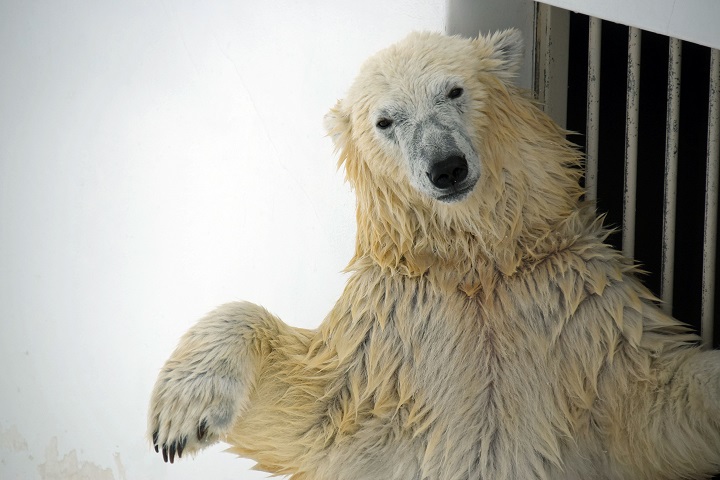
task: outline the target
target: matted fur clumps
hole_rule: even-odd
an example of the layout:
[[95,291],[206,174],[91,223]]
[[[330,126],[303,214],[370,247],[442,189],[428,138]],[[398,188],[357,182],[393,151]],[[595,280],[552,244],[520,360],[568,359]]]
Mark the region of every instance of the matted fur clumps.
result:
[[325,122],[357,198],[357,242],[346,289],[318,330],[291,328],[256,304],[232,303],[218,308],[191,328],[161,371],[149,407],[149,437],[169,462],[221,439],[230,444],[234,453],[257,460],[257,468],[297,480],[648,479],[705,478],[720,470],[720,352],[699,350],[696,338],[683,324],[663,313],[635,275],[633,263],[605,243],[607,233],[591,206],[581,202],[580,155],[546,115],[511,83],[523,50],[518,32],[511,30],[471,40],[428,33],[415,33],[368,60],[347,95],[328,114]]

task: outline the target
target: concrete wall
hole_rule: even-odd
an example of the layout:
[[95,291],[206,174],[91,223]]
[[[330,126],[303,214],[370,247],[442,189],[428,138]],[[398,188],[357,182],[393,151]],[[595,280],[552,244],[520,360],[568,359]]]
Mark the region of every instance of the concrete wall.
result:
[[243,298],[263,304],[293,326],[316,327],[340,293],[345,279],[340,272],[352,254],[354,237],[354,199],[321,128],[323,114],[343,94],[364,58],[414,29],[448,30],[456,34],[527,23],[532,4],[525,2],[521,20],[492,15],[500,9],[488,2],[315,0],[311,2],[177,1],[1,1],[0,5],[0,365],[0,479],[245,479],[266,477],[249,471],[252,462],[221,453],[222,445],[171,466],[164,465],[144,438],[148,397],[157,372],[183,332],[199,317],[220,303]]

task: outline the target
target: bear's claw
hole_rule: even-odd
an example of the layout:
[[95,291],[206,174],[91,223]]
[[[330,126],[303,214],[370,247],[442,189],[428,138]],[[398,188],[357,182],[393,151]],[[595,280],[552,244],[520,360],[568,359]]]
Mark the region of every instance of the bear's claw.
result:
[[[182,454],[185,447],[187,443],[187,437],[182,437],[179,441],[171,443],[169,446],[167,444],[163,444],[162,449],[162,454],[164,462],[174,463],[175,454],[177,453],[177,458],[182,458]],[[157,453],[160,451],[158,443],[158,431],[155,431],[153,435],[153,442],[154,448]]]
[[177,442],[173,443],[168,447],[167,445],[163,446],[163,458],[166,463],[168,462],[168,456],[170,464],[174,463],[175,455],[177,451],[178,458],[181,458],[182,454],[183,444],[184,438]]
[[[174,463],[176,453],[178,459],[182,458],[183,450],[184,452],[188,439],[186,435],[176,441],[168,443],[163,443],[161,449],[158,441],[159,437],[159,431],[157,430],[153,433],[153,437],[152,439],[155,452],[158,453],[162,452],[163,459],[165,462]],[[204,420],[198,427],[198,434],[202,433],[202,436],[198,435],[198,441],[202,441],[203,437],[207,431],[206,421]],[[204,430],[200,430],[202,426]]]
[[[162,444],[162,454],[164,462],[174,463],[175,456],[177,453],[177,458],[181,458],[188,441],[188,436],[184,436],[176,441]],[[198,442],[202,442],[208,431],[208,427],[206,419],[203,419],[197,427],[196,432]],[[161,450],[159,442],[159,430],[157,429],[153,432],[152,439],[153,446],[156,453],[160,453]]]
[[174,463],[175,458],[182,458],[184,452],[189,451],[196,451],[213,443],[218,440],[222,428],[215,429],[211,429],[209,421],[205,418],[197,423],[196,427],[184,430],[192,433],[184,433],[176,431],[174,434],[168,434],[168,428],[164,428],[156,421],[152,436],[152,444],[156,453],[161,453],[164,461],[167,463]]
[[198,426],[196,432],[198,440],[202,441],[206,434],[208,429],[207,423],[206,419],[203,419]]

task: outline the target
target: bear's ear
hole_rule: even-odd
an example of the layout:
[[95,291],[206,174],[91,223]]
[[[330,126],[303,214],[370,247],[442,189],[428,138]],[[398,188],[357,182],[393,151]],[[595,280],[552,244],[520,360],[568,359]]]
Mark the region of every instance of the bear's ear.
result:
[[486,36],[479,36],[478,41],[489,56],[488,68],[494,73],[502,77],[510,78],[515,76],[521,65],[524,54],[524,44],[522,35],[520,31],[516,29],[508,29],[501,31],[495,32]]
[[338,100],[335,106],[331,108],[324,118],[324,126],[328,135],[331,137],[338,151],[342,150],[346,145],[350,134],[350,119],[349,113],[345,110],[344,105],[342,100]]

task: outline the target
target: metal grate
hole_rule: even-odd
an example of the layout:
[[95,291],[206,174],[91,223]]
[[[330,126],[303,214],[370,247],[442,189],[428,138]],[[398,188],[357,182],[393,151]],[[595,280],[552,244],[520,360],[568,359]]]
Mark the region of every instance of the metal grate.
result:
[[[679,119],[681,74],[681,41],[672,37],[669,41],[667,100],[667,106],[665,138],[665,152],[663,238],[662,250],[663,256],[661,275],[662,281],[660,295],[663,300],[663,308],[668,313],[672,313],[675,257],[676,218],[677,184],[678,166]],[[623,228],[631,228],[629,224]]]
[[641,58],[641,31],[636,28],[630,28],[628,38],[627,89],[625,137],[625,173],[623,215],[623,230],[622,245],[624,255],[630,258],[635,258],[636,189],[637,185],[637,168],[639,125],[640,72]]
[[720,50],[714,48],[711,53],[708,119],[706,180],[705,199],[705,209],[703,243],[703,260],[702,299],[701,330],[704,344],[709,346],[712,342],[714,328],[718,323],[715,317],[716,270],[717,228],[718,206],[718,184],[720,157]]
[[[588,199],[597,200],[600,212],[607,212],[611,223],[622,226],[622,234],[611,239],[624,254],[637,260],[654,274],[647,277],[646,282],[661,298],[665,310],[700,330],[703,344],[709,347],[718,344],[718,315],[715,309],[717,256],[718,174],[720,159],[720,51],[614,23],[538,4],[535,91],[551,115],[570,130],[583,133],[571,138],[584,149],[586,156],[585,185]],[[567,90],[549,85],[549,80],[558,81],[558,64],[561,71],[567,71]],[[561,115],[556,115],[564,106],[568,109]]]

